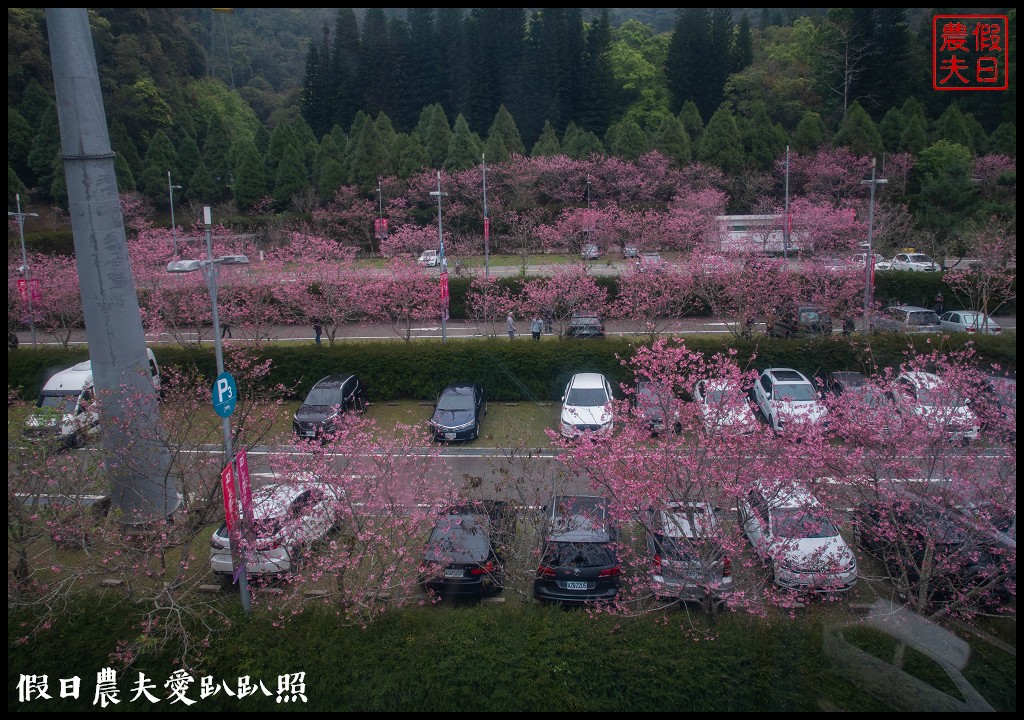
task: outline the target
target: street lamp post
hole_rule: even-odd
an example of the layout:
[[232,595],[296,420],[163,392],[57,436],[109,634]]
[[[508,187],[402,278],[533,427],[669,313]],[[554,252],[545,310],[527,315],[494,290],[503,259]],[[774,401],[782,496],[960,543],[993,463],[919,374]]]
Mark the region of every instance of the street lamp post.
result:
[[[212,225],[211,210],[209,206],[204,206],[204,220],[207,245],[207,258],[203,260],[181,260],[169,262],[167,271],[173,273],[182,273],[200,270],[204,272],[211,298],[212,308],[213,333],[215,346],[215,356],[218,375],[224,374],[224,367],[217,294],[217,265],[226,265],[249,264],[249,258],[244,255],[232,255],[214,258],[212,250]],[[234,464],[235,460],[233,455],[230,416],[223,416],[222,421],[224,444],[225,464]],[[251,598],[248,586],[247,572],[241,572],[239,576],[239,584],[243,608],[247,615],[251,612]],[[232,475],[236,497],[240,497],[237,474],[233,468]]]
[[174,190],[176,189],[180,190],[183,186],[171,184],[171,172],[167,171],[169,191],[170,205],[172,232],[172,253],[174,257],[177,257],[176,243],[176,227],[174,215]]
[[485,279],[489,279],[489,222],[487,200],[487,190],[486,179],[487,171],[485,159],[485,154],[482,153],[482,171],[483,193],[484,238],[485,262]]
[[16,194],[16,202],[17,212],[8,211],[9,217],[15,217],[18,223],[22,258],[22,266],[24,275],[26,295],[29,313],[29,318],[33,347],[36,347],[37,341],[34,323],[34,310],[32,300],[32,287],[30,269],[28,264],[24,236],[24,222],[26,217],[38,217],[38,213],[28,213],[22,212],[20,204],[20,194]]
[[[448,194],[441,191],[441,187],[440,170],[437,173],[437,190],[429,194],[437,197],[438,215],[438,223],[440,254],[440,271],[443,277],[447,272],[447,265],[444,250],[442,222],[442,198]],[[442,344],[446,343],[446,330],[447,308],[443,308],[441,317],[442,323]]]
[[588,173],[586,184],[587,182],[587,201],[588,209],[585,232],[586,234],[586,241],[589,245],[591,241],[591,225],[592,217],[591,192],[591,180]]
[[867,254],[865,258],[865,285],[863,326],[865,334],[869,334],[869,312],[873,291],[872,287],[874,264],[873,237],[873,215],[875,191],[875,187],[887,184],[887,179],[881,178],[876,180],[876,160],[872,157],[871,172],[871,179],[859,181],[863,185],[870,186],[868,240]]

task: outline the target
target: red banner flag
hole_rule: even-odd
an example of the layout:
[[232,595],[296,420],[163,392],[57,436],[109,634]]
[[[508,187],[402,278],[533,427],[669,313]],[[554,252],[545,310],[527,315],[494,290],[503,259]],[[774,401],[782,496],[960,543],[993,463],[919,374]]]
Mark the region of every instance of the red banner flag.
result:
[[484,238],[486,242],[489,238],[490,219],[485,217],[484,220]]
[[446,270],[440,273],[440,299],[447,302],[449,298],[449,293],[448,274]]

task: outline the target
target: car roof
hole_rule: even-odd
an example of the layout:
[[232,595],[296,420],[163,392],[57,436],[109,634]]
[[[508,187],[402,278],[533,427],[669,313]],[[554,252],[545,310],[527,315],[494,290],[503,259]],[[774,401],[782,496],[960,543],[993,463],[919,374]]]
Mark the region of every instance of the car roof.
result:
[[933,312],[931,309],[918,306],[902,305],[896,305],[886,308],[889,309],[895,309],[902,310],[910,312]]
[[826,374],[832,378],[832,379],[845,385],[848,384],[865,384],[869,379],[862,373],[855,371],[831,371]]
[[769,507],[776,509],[811,507],[817,507],[822,505],[810,491],[794,482],[787,481],[758,480],[756,484],[768,502]]
[[559,542],[606,542],[611,539],[608,524],[607,499],[600,496],[579,496],[566,495],[552,497],[547,515],[552,525],[547,539]]
[[456,383],[450,384],[443,389],[441,394],[467,395],[472,394],[479,385],[474,383],[464,382],[466,383]]
[[[660,527],[656,529],[664,536],[674,538],[693,537],[686,531],[692,529],[688,516],[691,512],[695,515],[699,514],[705,519],[707,524],[710,525],[715,522],[714,512],[711,505],[702,501],[671,501],[662,509]],[[676,519],[680,514],[683,518]]]
[[327,488],[326,484],[304,480],[297,482],[288,482],[272,485],[266,485],[253,489],[253,499],[252,506],[255,519],[265,519],[279,517],[287,513],[290,505],[300,494],[315,487]]
[[339,375],[331,375],[321,379],[313,387],[317,389],[332,389],[342,387],[350,378],[354,378],[354,375]]
[[906,379],[919,387],[930,389],[939,388],[942,384],[942,380],[937,374],[921,371],[908,371],[900,374],[900,379]]
[[801,372],[788,368],[769,368],[764,372],[771,375],[774,382],[779,383],[798,383],[805,384],[810,382]]
[[601,374],[597,373],[577,373],[572,378],[569,385],[574,388],[603,388],[606,381],[605,377]]

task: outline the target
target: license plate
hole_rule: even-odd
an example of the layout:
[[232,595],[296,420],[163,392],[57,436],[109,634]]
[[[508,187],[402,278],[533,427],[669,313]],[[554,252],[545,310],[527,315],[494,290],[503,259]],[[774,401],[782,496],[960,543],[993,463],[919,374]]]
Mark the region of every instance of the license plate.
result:
[[454,440],[456,437],[456,433],[452,432],[446,432],[444,435],[445,439],[450,440]]
[[566,584],[567,589],[572,590],[588,590],[588,583],[584,581],[567,581]]
[[304,431],[303,434],[305,437],[309,437],[311,438],[315,436],[315,431],[311,430],[307,430],[309,431]]
[[464,577],[464,570],[460,569],[444,569],[444,577],[449,578],[460,578]]

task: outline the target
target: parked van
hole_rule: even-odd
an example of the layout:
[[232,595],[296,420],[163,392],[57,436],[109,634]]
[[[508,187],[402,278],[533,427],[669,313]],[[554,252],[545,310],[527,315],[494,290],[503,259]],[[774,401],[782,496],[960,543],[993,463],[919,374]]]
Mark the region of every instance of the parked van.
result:
[[418,258],[418,265],[423,266],[434,267],[438,265],[440,261],[438,250],[424,250]]
[[[91,361],[84,361],[55,374],[46,381],[37,401],[37,410],[28,418],[24,434],[30,438],[55,438],[66,447],[78,447],[99,432],[99,411],[96,402]],[[159,366],[152,350],[147,347],[147,352],[150,376],[154,389],[159,393],[161,389]]]

